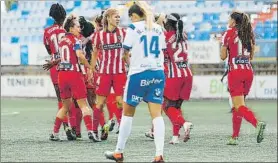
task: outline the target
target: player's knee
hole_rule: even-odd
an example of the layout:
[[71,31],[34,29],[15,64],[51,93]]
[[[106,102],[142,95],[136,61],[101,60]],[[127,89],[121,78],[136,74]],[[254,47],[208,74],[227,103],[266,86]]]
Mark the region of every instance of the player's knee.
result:
[[83,116],[89,115],[93,114],[92,113],[91,109],[87,106],[82,108],[81,109]]
[[173,107],[177,108],[178,102],[178,100],[174,101],[175,100],[170,100],[165,98],[165,102],[164,109],[166,111],[171,107]]
[[176,102],[176,108],[180,109],[182,105],[183,101],[183,99],[180,99],[174,102]]

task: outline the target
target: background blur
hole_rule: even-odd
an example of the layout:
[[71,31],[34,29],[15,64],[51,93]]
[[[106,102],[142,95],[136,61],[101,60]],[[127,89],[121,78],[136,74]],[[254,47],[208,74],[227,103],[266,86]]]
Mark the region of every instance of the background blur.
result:
[[[219,59],[220,51],[220,46],[216,38],[220,36],[227,28],[227,23],[230,12],[236,9],[248,13],[250,16],[254,30],[256,34],[257,52],[253,64],[255,72],[255,77],[249,98],[262,99],[277,99],[277,25],[277,2],[272,0],[256,1],[238,1],[232,0],[210,1],[201,0],[191,1],[154,1],[148,2],[156,13],[162,12],[167,13],[175,12],[181,14],[184,22],[184,29],[187,31],[189,40],[189,57],[194,75],[194,84],[192,94],[192,98],[228,98],[228,93],[225,85],[220,82],[220,78],[224,71],[224,63]],[[55,97],[55,93],[48,73],[42,69],[42,65],[49,57],[43,44],[43,29],[53,24],[53,19],[48,17],[50,6],[54,3],[61,3],[65,8],[68,13],[74,12],[79,15],[85,16],[87,19],[92,20],[94,16],[101,13],[101,10],[110,7],[117,7],[121,9],[122,15],[121,26],[127,26],[130,22],[127,14],[127,10],[123,4],[127,1],[64,1],[20,1],[10,0],[12,1],[1,2],[1,97]]]

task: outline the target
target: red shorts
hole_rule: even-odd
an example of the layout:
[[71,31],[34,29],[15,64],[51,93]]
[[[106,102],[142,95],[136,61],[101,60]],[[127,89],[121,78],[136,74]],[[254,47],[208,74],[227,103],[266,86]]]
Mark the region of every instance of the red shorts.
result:
[[80,99],[87,98],[87,92],[84,80],[83,74],[79,72],[69,71],[60,71],[58,75],[58,80],[60,92],[61,99],[65,99],[73,97],[73,98],[77,100]]
[[252,70],[242,69],[244,70],[239,69],[237,70],[233,70],[228,73],[228,84],[229,90],[231,97],[237,96],[241,96],[248,95],[249,92],[252,85],[253,77],[253,72]]
[[53,84],[58,84],[58,73],[57,66],[53,66],[50,70],[50,76]]
[[164,90],[164,95],[167,99],[175,101],[180,99],[185,100],[189,100],[190,98],[191,91],[192,89],[193,77],[190,70],[188,68],[187,70],[187,74],[188,76],[184,78],[167,78]]
[[111,87],[113,87],[116,96],[123,96],[124,88],[126,81],[127,78],[125,73],[121,74],[98,74],[98,76],[96,82],[96,94],[102,96],[107,96],[109,95],[111,91]]

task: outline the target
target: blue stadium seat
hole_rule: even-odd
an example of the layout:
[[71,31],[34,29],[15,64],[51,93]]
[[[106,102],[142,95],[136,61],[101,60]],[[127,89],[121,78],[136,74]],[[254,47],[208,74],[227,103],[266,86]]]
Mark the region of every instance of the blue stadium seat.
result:
[[74,2],[74,6],[77,7],[81,6],[82,1],[80,0],[75,0]]
[[19,37],[15,36],[12,36],[11,39],[11,43],[14,44],[19,43]]

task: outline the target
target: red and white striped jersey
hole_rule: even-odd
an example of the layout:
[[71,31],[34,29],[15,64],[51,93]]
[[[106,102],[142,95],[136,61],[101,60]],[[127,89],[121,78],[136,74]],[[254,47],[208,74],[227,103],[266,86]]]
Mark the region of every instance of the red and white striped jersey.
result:
[[238,69],[251,69],[252,71],[252,67],[250,63],[250,59],[251,43],[248,47],[244,47],[241,41],[238,36],[238,33],[236,28],[230,28],[223,34],[222,39],[222,45],[227,47],[228,51],[228,61],[229,71],[235,70]]
[[59,50],[61,58],[61,62],[59,63],[58,68],[61,71],[73,71],[82,72],[79,59],[78,58],[76,54],[77,49],[78,50],[82,50],[82,47],[80,39],[70,33],[66,33],[65,37],[63,37],[59,43]]
[[188,47],[187,41],[187,37],[186,33],[183,33],[183,37],[185,41],[182,40],[181,42],[177,43],[176,40],[176,32],[174,31],[167,31],[169,32],[165,32],[165,33],[167,48],[165,52],[165,63],[164,65],[167,77],[168,78],[179,78],[188,76],[186,69],[188,69],[190,73],[192,73],[191,72],[188,66],[188,58],[187,45]]
[[56,59],[60,57],[58,53],[58,43],[61,39],[61,38],[65,36],[66,31],[60,26],[57,24],[55,24],[49,27],[44,30],[44,35],[43,39],[44,45],[46,45],[50,47],[51,54],[52,60]]
[[107,32],[102,30],[98,32],[95,33],[92,38],[93,48],[97,48],[98,49],[100,53],[98,56],[100,62],[99,73],[102,74],[115,74],[126,73],[125,66],[125,64],[122,58],[124,50],[123,52],[122,44],[124,40],[126,34],[125,29],[117,28],[116,28],[114,32]]

